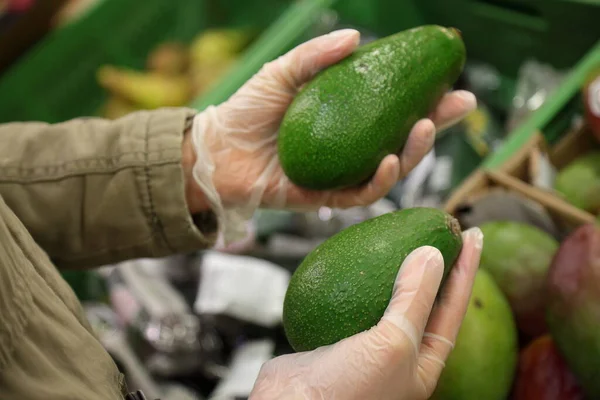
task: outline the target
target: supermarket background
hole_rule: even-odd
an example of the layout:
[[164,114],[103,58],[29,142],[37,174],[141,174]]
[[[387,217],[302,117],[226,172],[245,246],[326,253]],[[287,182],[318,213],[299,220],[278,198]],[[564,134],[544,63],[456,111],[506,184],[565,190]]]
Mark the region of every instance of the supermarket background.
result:
[[[423,205],[444,208],[458,217],[464,228],[493,220],[510,220],[536,227],[560,243],[568,241],[574,231],[595,222],[600,206],[575,201],[554,188],[559,174],[600,147],[600,115],[593,115],[592,93],[598,95],[600,74],[600,2],[593,0],[536,1],[514,0],[430,0],[408,1],[378,0],[261,0],[69,0],[0,0],[0,122],[33,120],[55,122],[83,116],[119,117],[134,110],[186,105],[200,110],[225,100],[266,62],[308,39],[345,26],[360,29],[364,42],[428,22],[460,28],[468,51],[468,63],[456,86],[474,92],[480,107],[459,124],[438,136],[433,150],[412,173],[379,202],[368,207],[345,210],[322,209],[314,214],[259,210],[249,225],[249,236],[240,243],[197,254],[184,254],[157,260],[135,260],[93,271],[64,271],[64,275],[78,295],[105,346],[131,380],[130,387],[142,389],[149,399],[246,399],[262,362],[290,351],[281,324],[282,301],[291,272],[316,245],[345,227],[392,210]],[[540,399],[582,399],[557,351],[542,348],[551,340],[545,331],[532,338],[519,332],[521,363],[507,373],[513,395],[516,387],[543,379],[573,386],[563,397],[534,397]],[[505,273],[515,282],[540,279],[526,264]],[[600,162],[585,166],[585,187],[600,187]],[[494,360],[483,357],[471,361],[471,370],[495,371]],[[590,351],[600,360],[600,333],[585,335]],[[600,294],[585,309],[594,311],[600,326]],[[535,351],[552,353],[556,363],[538,361]],[[521,366],[524,358],[547,368],[546,372]],[[483,375],[470,377],[475,397]],[[588,368],[600,370],[600,361],[590,361]]]

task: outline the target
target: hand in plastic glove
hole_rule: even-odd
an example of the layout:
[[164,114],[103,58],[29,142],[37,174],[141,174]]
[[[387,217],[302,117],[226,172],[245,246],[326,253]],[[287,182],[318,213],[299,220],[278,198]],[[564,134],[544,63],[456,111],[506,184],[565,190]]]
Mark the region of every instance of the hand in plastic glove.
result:
[[304,43],[277,59],[267,64],[227,101],[220,105],[210,107],[196,116],[192,130],[192,139],[197,158],[193,172],[195,180],[225,229],[242,226],[242,221],[248,219],[258,206],[304,210],[317,209],[321,206],[344,208],[370,204],[387,194],[397,181],[411,171],[430,150],[434,141],[436,129],[440,130],[458,121],[476,107],[476,100],[473,94],[463,91],[457,91],[446,95],[431,116],[416,123],[400,156],[390,155],[383,159],[375,175],[369,183],[360,187],[334,191],[319,191],[305,190],[289,182],[279,164],[277,153],[277,136],[280,123],[288,107],[301,86],[321,70],[339,61],[352,53],[359,43],[359,32],[355,30],[341,30],[316,38]]
[[420,400],[429,398],[434,390],[454,343],[467,308],[483,244],[483,236],[479,228],[474,228],[463,233],[464,245],[458,260],[448,279],[438,303],[433,306],[443,273],[443,261],[440,251],[428,246],[417,249],[407,257],[400,270],[390,303],[380,322],[373,328],[332,345],[319,348],[314,351],[287,355],[276,358],[264,364],[250,396],[250,400],[293,399],[362,400],[366,399],[389,400]]

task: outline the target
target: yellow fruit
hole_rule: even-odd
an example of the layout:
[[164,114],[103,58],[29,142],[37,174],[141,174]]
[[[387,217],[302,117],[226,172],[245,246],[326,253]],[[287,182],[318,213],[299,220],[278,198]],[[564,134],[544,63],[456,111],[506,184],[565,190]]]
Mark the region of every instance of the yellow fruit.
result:
[[110,92],[123,98],[145,109],[153,109],[161,107],[173,107],[185,105],[191,98],[191,84],[186,76],[168,76],[152,72],[148,73],[110,66],[102,66],[98,72],[98,80],[100,85]]
[[216,63],[228,59],[237,54],[248,44],[252,37],[249,31],[240,29],[211,29],[205,31],[196,37],[190,46],[190,53],[192,63],[197,66],[207,63]]
[[196,68],[191,72],[192,78],[192,83],[194,90],[194,94],[197,95],[210,89],[212,85],[216,84],[232,67],[236,60],[233,58],[228,58],[220,61],[200,66]]
[[166,42],[161,44],[152,51],[148,57],[147,62],[147,70],[168,75],[179,75],[185,73],[189,66],[189,54],[186,47],[183,44],[175,42]]

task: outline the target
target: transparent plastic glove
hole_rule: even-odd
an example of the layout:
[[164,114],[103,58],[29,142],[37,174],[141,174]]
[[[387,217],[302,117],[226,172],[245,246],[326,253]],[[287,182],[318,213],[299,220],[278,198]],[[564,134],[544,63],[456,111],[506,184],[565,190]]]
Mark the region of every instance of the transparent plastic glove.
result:
[[360,187],[336,191],[315,191],[303,189],[290,183],[280,166],[277,153],[277,136],[280,123],[288,107],[301,86],[312,78],[316,73],[350,55],[359,44],[359,31],[349,29],[335,32],[309,40],[275,60],[268,63],[227,101],[217,106],[212,106],[196,116],[192,128],[192,141],[197,156],[193,171],[195,180],[217,216],[226,243],[243,238],[244,221],[251,217],[258,206],[299,210],[312,210],[324,205],[339,208],[345,208],[370,204],[382,197],[423,158],[433,145],[435,132],[457,122],[477,106],[474,94],[462,91],[447,94],[429,118],[416,123],[400,156],[390,155],[383,159],[376,173],[370,182]]
[[464,245],[456,265],[450,275],[438,302],[434,305],[435,296],[439,287],[443,271],[443,262],[441,254],[437,249],[428,246],[417,249],[407,257],[400,270],[391,300],[384,315],[378,324],[373,328],[332,345],[319,348],[314,351],[285,355],[264,363],[249,400],[295,400],[316,399],[339,400],[421,400],[429,398],[434,390],[454,343],[467,308],[480,258],[483,241],[483,236],[479,228],[474,228],[463,233]]

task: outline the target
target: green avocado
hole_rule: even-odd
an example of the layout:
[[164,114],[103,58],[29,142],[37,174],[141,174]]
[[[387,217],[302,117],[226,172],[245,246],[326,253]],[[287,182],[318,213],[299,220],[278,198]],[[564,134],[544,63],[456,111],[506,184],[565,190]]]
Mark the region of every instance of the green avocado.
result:
[[359,47],[353,54],[322,71],[301,89],[288,109],[281,124],[278,139],[279,161],[287,177],[298,186],[316,190],[336,189],[357,185],[367,180],[373,175],[382,159],[389,154],[398,153],[403,147],[414,124],[420,119],[428,116],[445,92],[450,89],[461,73],[465,62],[466,49],[457,29],[428,25],[400,32]]
[[518,334],[508,301],[487,271],[480,269],[477,273],[467,312],[463,320],[454,348],[446,362],[446,364],[431,400],[505,400],[509,396],[518,360]]
[[441,210],[423,207],[395,211],[351,226],[333,236],[315,248],[303,261],[291,278],[284,301],[283,324],[288,341],[295,351],[306,351],[330,344],[371,328],[378,323],[390,301],[395,280],[402,263],[411,252],[421,246],[429,245],[439,249],[444,259],[444,281],[460,252],[462,245],[460,225],[455,219]]
[[559,172],[556,177],[554,185],[556,191],[565,197],[566,201],[579,208],[595,214],[600,212],[600,152],[594,151],[574,160]]

